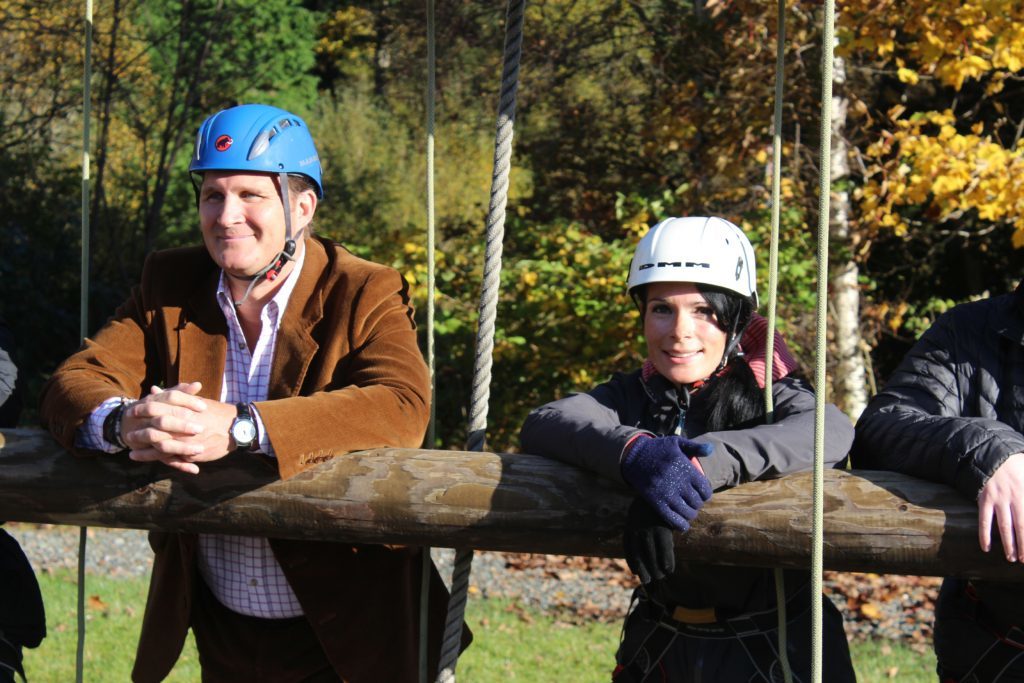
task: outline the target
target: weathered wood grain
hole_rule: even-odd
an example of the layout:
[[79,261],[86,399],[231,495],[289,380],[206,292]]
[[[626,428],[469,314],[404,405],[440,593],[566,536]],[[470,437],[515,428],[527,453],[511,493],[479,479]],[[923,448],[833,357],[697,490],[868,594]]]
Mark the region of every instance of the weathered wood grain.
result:
[[[223,532],[368,543],[408,544],[577,555],[619,556],[622,524],[629,499],[626,489],[559,462],[532,455],[386,448],[347,454],[285,482],[278,479],[273,463],[259,456],[232,455],[191,477],[156,465],[133,463],[123,455],[81,459],[69,455],[40,429],[0,430],[0,520],[177,531]],[[998,547],[987,555],[978,549],[975,505],[950,488],[892,473],[828,471],[825,483],[825,567],[853,571],[1024,579],[1024,567],[1005,562]],[[690,531],[677,537],[679,558],[718,564],[807,567],[810,558],[811,478],[810,473],[748,484],[715,494]]]

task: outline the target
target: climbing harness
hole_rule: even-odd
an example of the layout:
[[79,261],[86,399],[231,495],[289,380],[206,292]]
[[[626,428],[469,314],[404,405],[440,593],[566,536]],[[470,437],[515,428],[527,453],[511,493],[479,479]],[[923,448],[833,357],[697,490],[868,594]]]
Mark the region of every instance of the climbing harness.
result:
[[[698,609],[675,605],[663,605],[641,593],[635,600],[627,620],[641,620],[650,626],[637,645],[629,644],[631,658],[617,666],[614,680],[632,683],[647,680],[679,637],[702,640],[737,640],[746,653],[750,663],[765,683],[777,680],[776,666],[782,667],[782,657],[771,634],[777,630],[780,610],[772,608],[750,613],[731,615],[714,608]],[[806,584],[781,604],[788,613],[788,619],[794,620],[806,613],[811,598]]]

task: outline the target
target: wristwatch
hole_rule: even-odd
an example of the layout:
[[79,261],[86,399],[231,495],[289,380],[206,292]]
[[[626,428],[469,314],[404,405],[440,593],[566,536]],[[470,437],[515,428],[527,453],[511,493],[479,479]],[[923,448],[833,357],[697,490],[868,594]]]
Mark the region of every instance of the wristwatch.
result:
[[237,415],[230,426],[229,433],[236,445],[236,449],[252,451],[256,450],[259,442],[258,437],[258,431],[256,423],[252,416],[248,403],[236,403]]
[[102,429],[104,441],[123,450],[128,448],[121,435],[121,428],[124,411],[136,402],[125,398],[122,398],[120,403],[115,406],[108,414],[104,420]]

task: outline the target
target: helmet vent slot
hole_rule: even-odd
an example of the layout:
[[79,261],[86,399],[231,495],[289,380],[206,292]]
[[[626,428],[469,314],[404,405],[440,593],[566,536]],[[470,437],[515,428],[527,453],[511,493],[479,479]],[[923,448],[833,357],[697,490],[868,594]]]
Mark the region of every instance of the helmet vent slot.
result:
[[277,133],[276,128],[271,128],[260,133],[254,140],[246,160],[251,160],[259,156],[265,152],[269,146],[269,142]]

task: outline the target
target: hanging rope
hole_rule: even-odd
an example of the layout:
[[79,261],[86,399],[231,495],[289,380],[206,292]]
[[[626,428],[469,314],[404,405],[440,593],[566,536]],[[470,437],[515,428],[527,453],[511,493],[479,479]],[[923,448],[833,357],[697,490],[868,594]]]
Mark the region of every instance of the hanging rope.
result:
[[[83,75],[83,139],[81,205],[81,234],[80,307],[80,339],[84,340],[88,332],[88,313],[90,226],[89,206],[90,200],[90,151],[91,86],[93,15],[92,0],[86,0],[85,11],[85,49]],[[77,620],[76,683],[82,683],[84,664],[85,632],[85,577],[87,534],[87,527],[81,527],[79,538],[77,607]]]
[[[426,0],[427,24],[426,165],[427,262],[427,317],[426,326],[427,348],[427,361],[431,390],[430,413],[426,442],[428,448],[435,448],[436,414],[436,400],[434,330],[435,250],[434,144],[435,112],[435,83],[436,69],[435,46],[435,0]],[[432,566],[431,547],[425,546],[422,550],[419,620],[419,682],[425,683],[429,680],[428,659],[429,589]]]
[[[764,397],[767,423],[773,422],[773,411],[772,378],[774,354],[774,335],[776,324],[778,273],[778,247],[781,206],[781,175],[782,115],[784,92],[785,18],[785,0],[778,0],[773,133],[771,204],[771,223],[768,296]],[[778,641],[779,659],[785,683],[792,683],[792,673],[788,658],[787,641],[787,617],[784,572],[781,568],[775,568],[774,572],[778,621]]]
[[[834,23],[835,15],[834,0],[825,0],[822,41],[822,82],[819,175],[819,204],[818,227],[815,378],[816,396],[815,443],[813,482],[812,583],[811,596],[820,596],[822,592],[823,552],[823,491],[824,469],[823,465],[826,355],[828,259],[831,177],[831,108],[834,50]],[[822,600],[812,598],[812,683],[822,683]]]
[[[487,236],[482,289],[480,298],[479,319],[466,450],[482,452],[484,445],[491,373],[497,303],[500,286],[501,257],[504,234],[505,210],[507,205],[516,99],[521,55],[525,0],[509,0],[506,16],[505,43],[489,208],[486,223]],[[454,682],[473,555],[472,549],[459,549],[455,556],[452,581],[452,589],[442,648],[438,681],[442,683]]]

